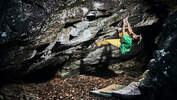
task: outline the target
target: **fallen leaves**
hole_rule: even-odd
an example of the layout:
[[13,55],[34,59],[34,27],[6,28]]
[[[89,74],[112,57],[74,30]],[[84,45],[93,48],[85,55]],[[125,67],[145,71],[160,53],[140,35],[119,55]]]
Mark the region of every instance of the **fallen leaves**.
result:
[[137,77],[133,77],[125,75],[119,75],[119,76],[106,79],[105,79],[101,77],[93,76],[79,75],[79,76],[72,78],[61,79],[56,77],[48,82],[35,84],[36,83],[28,84],[27,87],[30,88],[29,91],[30,92],[34,94],[38,94],[40,98],[40,100],[105,100],[102,98],[100,98],[90,95],[89,92],[90,91],[94,88],[102,88],[108,86],[106,85],[115,84],[127,84],[133,81],[138,80],[138,75]]

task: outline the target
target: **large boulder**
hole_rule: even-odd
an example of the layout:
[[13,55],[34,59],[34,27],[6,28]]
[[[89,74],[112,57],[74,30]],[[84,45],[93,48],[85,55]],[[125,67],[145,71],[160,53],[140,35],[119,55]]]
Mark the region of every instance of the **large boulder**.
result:
[[[114,0],[108,1],[104,0],[92,1],[78,0],[71,1],[73,0],[57,0],[52,0],[46,1],[40,0],[36,1],[32,0],[2,0],[1,2],[0,33],[1,31],[0,42],[1,47],[0,52],[0,63],[1,65],[0,70],[1,76],[7,76],[3,79],[14,78],[12,79],[25,78],[29,79],[28,75],[43,76],[43,74],[48,76],[52,76],[59,71],[58,73],[60,76],[64,76],[73,75],[73,73],[78,74],[82,71],[90,71],[90,69],[95,69],[98,65],[102,65],[105,63],[118,63],[122,61],[129,60],[136,56],[140,52],[143,50],[143,43],[138,44],[135,42],[131,52],[125,55],[121,54],[119,49],[112,46],[106,46],[99,48],[96,45],[97,42],[108,38],[115,38],[120,31],[121,27],[122,19],[129,16],[129,20],[133,27],[137,27],[136,32],[139,34],[147,34],[145,33],[141,33],[140,29],[153,24],[157,21],[156,15],[148,12],[149,7],[142,4],[144,3],[136,0]],[[148,32],[148,28],[146,31]]]
[[[147,54],[150,58],[154,47],[154,39],[158,40],[160,37],[160,42],[156,42],[159,47],[154,54],[154,59],[151,60],[149,64],[150,71],[147,82],[145,81],[141,83],[142,87],[148,87],[152,88],[156,91],[158,87],[161,91],[156,92],[158,96],[162,94],[167,95],[166,91],[176,88],[176,47],[176,15],[169,19],[163,25],[168,27],[163,27],[164,31],[161,31],[161,24],[164,23],[163,18],[169,15],[163,10],[164,6],[161,8],[157,5],[153,3],[165,0],[153,0],[153,2],[147,0],[69,0],[1,0],[0,3],[0,76],[0,80],[6,80],[29,79],[36,80],[50,78],[57,74],[63,77],[69,77],[77,75],[80,73],[96,71],[106,65],[107,68],[109,64],[120,63],[123,65],[138,56],[143,59],[141,54],[147,52]],[[139,44],[135,42],[131,51],[124,55],[121,54],[119,49],[110,45],[97,48],[96,43],[105,39],[113,38],[117,38],[117,34],[121,31],[122,19],[129,16],[129,21],[132,25],[135,32],[143,35],[143,41]],[[0,99],[11,99],[17,93],[16,90],[8,90],[4,88],[0,90],[1,94]],[[33,94],[23,93],[20,98],[26,96],[31,98],[24,98],[26,99],[39,99]],[[175,6],[170,6],[175,4],[175,0],[172,1],[174,2],[169,5],[173,10],[170,12],[173,13]],[[152,3],[154,8],[149,7],[145,2]],[[159,36],[157,31],[163,32]],[[13,86],[9,88],[17,88],[19,87]],[[160,14],[156,12],[161,11]]]
[[164,24],[160,34],[159,37],[158,45],[158,49],[154,51],[153,58],[154,59],[151,59],[148,65],[149,71],[143,81],[141,81],[140,87],[144,93],[149,94],[149,98],[150,97],[152,98],[148,100],[160,99],[163,100],[172,99],[176,98],[177,81],[176,76],[177,78],[176,70],[177,72],[177,52],[177,29],[176,31],[177,25],[177,21],[176,16],[177,18],[177,12],[176,12],[169,17],[168,17]]

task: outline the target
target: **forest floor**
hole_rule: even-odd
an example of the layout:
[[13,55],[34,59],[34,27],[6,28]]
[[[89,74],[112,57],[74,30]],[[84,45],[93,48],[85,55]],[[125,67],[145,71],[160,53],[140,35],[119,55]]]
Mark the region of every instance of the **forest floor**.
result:
[[106,85],[117,84],[126,85],[133,81],[138,81],[138,77],[139,76],[135,77],[124,75],[119,75],[119,76],[107,79],[101,78],[102,77],[91,76],[79,75],[78,77],[72,78],[63,79],[55,78],[54,79],[49,81],[49,82],[37,84],[29,84],[25,86],[29,92],[33,93],[34,94],[38,94],[39,99],[42,100],[108,100],[103,98],[92,96],[94,95],[90,95],[89,92],[90,91],[94,88],[102,88],[108,86]]
[[[111,74],[110,73],[106,73],[103,75],[104,73],[97,73],[93,75],[84,75],[86,74],[75,76],[77,77],[62,79],[58,77],[56,77],[47,82],[41,83],[35,83],[25,84],[25,90],[33,94],[37,94],[40,100],[109,100],[103,98],[92,96],[94,95],[89,94],[89,92],[95,88],[99,89],[107,86],[112,84],[127,85],[131,82],[139,80],[142,73],[140,71],[139,73],[137,72],[135,67],[128,67],[123,69],[125,70],[126,69],[126,72],[121,73],[116,76],[111,76]],[[101,75],[99,74],[102,74],[102,76],[106,76],[108,77],[101,77]],[[100,75],[97,75],[98,74]]]
[[[111,74],[113,73],[103,72],[103,71],[100,73],[96,72],[95,74],[82,74],[72,78],[61,78],[56,76],[56,77],[47,81],[41,82],[36,82],[15,84],[6,86],[5,87],[3,91],[7,91],[3,94],[8,94],[8,98],[6,98],[0,97],[0,100],[1,100],[1,98],[8,100],[56,100],[110,100],[108,99],[94,96],[88,93],[95,88],[98,89],[99,89],[107,86],[112,84],[127,85],[132,82],[134,81],[138,81],[141,77],[142,73],[143,72],[137,71],[137,67],[133,66],[125,67],[125,65],[122,69],[122,72],[119,68],[120,73],[115,75]],[[132,62],[127,65],[133,65]],[[113,65],[110,67],[114,67],[117,65]],[[119,70],[115,70],[113,71],[117,71]]]

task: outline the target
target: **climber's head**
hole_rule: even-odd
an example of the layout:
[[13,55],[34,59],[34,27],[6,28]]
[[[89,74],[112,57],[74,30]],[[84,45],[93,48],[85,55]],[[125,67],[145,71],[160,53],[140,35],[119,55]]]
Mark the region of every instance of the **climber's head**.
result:
[[133,34],[130,34],[131,38],[134,40],[138,38],[138,36]]
[[139,37],[137,35],[133,35],[132,37],[133,39],[137,39]]

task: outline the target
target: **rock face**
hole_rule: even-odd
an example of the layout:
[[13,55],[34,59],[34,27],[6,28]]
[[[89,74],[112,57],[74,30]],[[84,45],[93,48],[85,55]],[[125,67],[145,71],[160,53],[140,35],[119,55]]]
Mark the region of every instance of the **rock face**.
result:
[[[142,29],[155,23],[158,19],[156,15],[148,12],[149,7],[145,5],[141,2],[137,0],[113,0],[109,1],[103,0],[96,1],[74,0],[51,0],[45,1],[41,0],[37,1],[31,0],[1,0],[0,13],[0,43],[1,47],[0,52],[0,63],[1,65],[0,70],[1,76],[7,76],[3,79],[13,78],[11,79],[26,78],[30,79],[29,75],[42,76],[42,73],[49,75],[47,76],[54,75],[58,70],[58,74],[63,77],[78,74],[83,71],[92,71],[96,68],[104,65],[104,63],[118,63],[125,60],[128,60],[134,57],[143,50],[143,42],[139,44],[135,42],[133,47],[131,51],[125,55],[121,55],[120,50],[112,46],[105,46],[98,48],[96,45],[97,42],[108,38],[116,38],[118,33],[121,29],[122,19],[129,16],[129,20],[132,25],[135,29],[135,33],[141,34],[145,36],[147,34],[141,32]],[[147,33],[151,31],[146,30]]]
[[[147,82],[142,82],[142,86],[147,87],[156,88],[156,86],[161,89],[163,94],[167,94],[165,91],[169,89],[176,88],[176,46],[176,32],[176,13],[166,21],[162,20],[168,15],[165,10],[157,7],[160,5],[153,5],[154,9],[150,7],[144,2],[148,0],[69,0],[1,0],[0,3],[0,80],[4,80],[33,79],[38,78],[36,79],[48,78],[52,77],[56,74],[63,77],[69,77],[77,75],[80,73],[97,71],[96,69],[108,67],[107,65],[121,62],[121,66],[125,64],[122,60],[127,62],[143,52],[148,52],[148,56],[151,56],[154,48],[154,39],[156,38],[159,47],[154,54],[154,58],[149,62],[150,71],[148,80],[151,84]],[[105,39],[113,38],[117,38],[117,34],[121,31],[122,19],[128,16],[129,17],[129,21],[132,25],[135,32],[143,36],[143,40],[140,44],[134,43],[131,52],[124,55],[121,54],[119,49],[110,45],[97,48],[96,43]],[[174,13],[176,6],[172,6],[177,2],[174,0],[169,6],[172,10],[171,13]],[[167,1],[169,0],[153,0],[153,4],[155,2]],[[161,34],[159,36],[158,34],[160,30]],[[34,95],[32,94],[23,94],[26,95]],[[161,25],[165,26],[161,29]],[[161,11],[160,14],[156,12]],[[166,2],[162,3],[166,5]],[[161,41],[158,41],[159,37]],[[4,93],[10,92],[8,91]]]
[[149,94],[153,93],[153,95],[150,95],[148,96],[152,98],[148,100],[152,100],[159,99],[164,100],[176,98],[176,83],[177,85],[176,76],[177,76],[176,72],[177,68],[176,66],[177,62],[176,63],[177,55],[176,51],[177,45],[177,30],[176,32],[177,25],[177,19],[176,21],[177,12],[176,12],[169,17],[168,17],[164,24],[163,29],[161,30],[159,42],[158,41],[159,46],[157,50],[155,50],[154,54],[153,59],[151,59],[148,65],[149,69],[149,71],[145,79],[145,80],[142,81],[140,87],[145,90],[144,91],[146,94],[146,92]]

